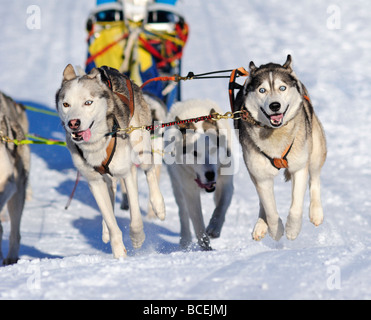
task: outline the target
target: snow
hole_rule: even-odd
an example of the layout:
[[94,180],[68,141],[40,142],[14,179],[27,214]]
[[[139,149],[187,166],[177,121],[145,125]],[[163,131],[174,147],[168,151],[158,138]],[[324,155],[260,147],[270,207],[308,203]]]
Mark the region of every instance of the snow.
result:
[[[254,242],[250,236],[258,214],[258,198],[248,175],[236,142],[237,173],[235,177],[235,192],[220,239],[212,240],[213,252],[200,252],[196,245],[188,253],[179,249],[179,218],[168,175],[164,166],[160,184],[167,206],[167,219],[163,222],[144,219],[146,241],[140,250],[133,250],[129,236],[129,214],[119,209],[121,196],[117,198],[116,211],[118,222],[123,231],[129,257],[124,260],[113,260],[110,247],[101,242],[101,216],[85,181],[81,180],[69,210],[64,208],[74,184],[76,173],[67,150],[58,146],[32,146],[31,184],[34,198],[26,203],[21,228],[22,237],[19,263],[0,268],[0,299],[206,299],[371,299],[371,166],[370,131],[371,115],[369,111],[371,72],[371,2],[364,0],[301,1],[251,0],[183,1],[178,4],[189,22],[191,32],[183,60],[183,75],[191,71],[197,73],[247,66],[252,59],[258,65],[273,61],[283,63],[288,53],[292,53],[295,71],[308,89],[316,111],[327,133],[328,157],[322,175],[322,198],[325,216],[324,224],[316,228],[310,223],[305,209],[301,234],[294,242],[283,238],[277,243],[268,236],[260,242]],[[83,66],[86,53],[86,39],[85,24],[88,13],[94,6],[94,0],[33,0],[32,5],[38,6],[41,17],[39,26],[27,10],[31,2],[26,0],[9,1],[0,0],[1,32],[0,90],[18,100],[35,102],[53,109],[55,93],[60,84],[63,69],[69,63]],[[223,109],[228,110],[227,80],[190,80],[183,84],[183,98],[210,98],[218,102]],[[29,112],[32,133],[63,140],[63,132],[58,118]],[[291,200],[290,185],[283,182],[283,176],[278,176],[275,189],[278,210],[285,223]],[[141,206],[144,217],[147,209],[147,190],[144,175],[139,173],[139,185]],[[211,217],[212,196],[205,194],[203,198],[205,222]],[[5,256],[8,250],[9,222],[5,221],[2,249]],[[305,208],[310,204],[306,195]]]

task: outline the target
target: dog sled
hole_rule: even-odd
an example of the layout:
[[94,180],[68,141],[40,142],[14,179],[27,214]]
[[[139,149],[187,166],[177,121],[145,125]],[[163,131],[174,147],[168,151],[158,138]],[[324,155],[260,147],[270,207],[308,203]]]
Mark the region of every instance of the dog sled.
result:
[[[139,87],[148,80],[157,77],[166,77],[181,73],[181,63],[183,50],[187,41],[189,28],[184,18],[175,8],[176,0],[97,0],[97,6],[90,14],[87,22],[88,38],[88,51],[85,71],[88,72],[95,67],[100,67],[106,65],[116,69],[130,77]],[[144,87],[144,91],[162,100],[169,109],[174,102],[181,100],[181,91],[180,84],[170,81],[162,81],[148,84]]]

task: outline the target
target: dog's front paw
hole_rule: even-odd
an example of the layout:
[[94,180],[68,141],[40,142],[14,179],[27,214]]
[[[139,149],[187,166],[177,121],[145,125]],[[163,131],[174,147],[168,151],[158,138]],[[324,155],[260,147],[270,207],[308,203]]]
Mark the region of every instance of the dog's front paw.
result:
[[202,251],[211,251],[212,249],[210,245],[210,240],[207,234],[202,235],[198,240],[198,243],[201,248]]
[[277,221],[275,224],[270,223],[268,229],[270,235],[274,240],[279,241],[283,235],[284,233],[284,227],[281,219],[279,217]]
[[255,225],[254,229],[252,233],[252,237],[255,241],[259,241],[263,239],[265,236],[268,230],[268,226],[264,220],[260,218],[259,218]]
[[311,203],[310,208],[309,215],[310,221],[316,226],[320,226],[318,225],[322,224],[324,218],[323,214],[323,210],[321,204],[319,204]]
[[286,235],[287,239],[291,240],[295,240],[299,234],[301,230],[302,220],[301,216],[298,218],[294,218],[291,216],[289,216],[286,223]]
[[6,266],[10,265],[15,264],[18,262],[19,258],[18,257],[16,258],[7,258],[3,260],[3,265]]
[[165,220],[166,215],[165,204],[162,196],[161,199],[152,200],[151,202],[152,208],[155,214],[161,221]]
[[130,237],[134,248],[137,249],[141,248],[141,247],[145,240],[145,234],[143,228],[138,229],[130,228]]
[[182,236],[180,239],[180,243],[179,243],[181,250],[188,250],[190,246],[192,243],[192,237],[190,236]]
[[147,213],[146,218],[151,219],[156,219],[157,217],[157,216],[152,207],[151,203],[148,204],[148,209]]
[[109,233],[107,229],[107,231],[103,229],[102,236],[102,240],[105,244],[109,243],[110,239]]
[[125,247],[122,242],[120,243],[115,243],[111,242],[111,246],[114,258],[116,259],[125,258],[127,257],[127,251]]
[[218,238],[220,237],[221,231],[222,226],[215,220],[211,220],[206,230],[207,235],[211,238]]

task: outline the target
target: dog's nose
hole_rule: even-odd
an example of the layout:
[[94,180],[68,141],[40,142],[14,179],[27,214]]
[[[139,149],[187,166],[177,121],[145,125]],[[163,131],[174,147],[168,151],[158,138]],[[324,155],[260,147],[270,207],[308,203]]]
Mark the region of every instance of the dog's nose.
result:
[[81,125],[81,121],[78,119],[72,119],[74,120],[70,120],[68,123],[69,128],[73,130],[77,130],[80,126]]
[[278,102],[274,102],[270,104],[269,107],[273,112],[277,112],[281,107],[280,103]]
[[209,171],[205,173],[205,176],[208,181],[214,181],[215,177],[215,172],[213,171]]

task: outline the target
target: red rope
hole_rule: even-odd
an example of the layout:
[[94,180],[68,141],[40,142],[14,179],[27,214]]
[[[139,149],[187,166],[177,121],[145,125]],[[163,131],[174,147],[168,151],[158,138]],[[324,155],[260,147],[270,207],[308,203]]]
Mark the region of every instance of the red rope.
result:
[[211,115],[196,117],[198,118],[193,118],[189,119],[181,120],[155,125],[146,126],[145,129],[148,131],[153,131],[159,128],[163,128],[172,126],[180,124],[192,123],[196,123],[200,121],[205,121],[210,120],[214,118],[214,116],[213,114],[209,114]]
[[150,79],[143,83],[141,87],[142,88],[152,82],[157,81],[176,81],[175,76],[170,76],[166,77],[158,77]]

